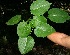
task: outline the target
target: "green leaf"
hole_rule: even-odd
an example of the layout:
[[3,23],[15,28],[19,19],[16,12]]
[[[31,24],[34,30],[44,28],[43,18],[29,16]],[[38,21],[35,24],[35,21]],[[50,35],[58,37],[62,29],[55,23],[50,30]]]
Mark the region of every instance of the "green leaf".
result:
[[34,21],[35,23],[34,19],[31,19],[29,22],[30,25],[33,29],[34,27]]
[[18,23],[21,19],[21,15],[17,15],[13,17],[9,20],[7,20],[9,21],[5,23],[8,25],[13,25]]
[[33,16],[33,20],[32,18],[30,22],[29,20],[29,23],[31,26],[33,28],[37,26],[42,22],[46,23],[47,21],[47,19],[43,16]]
[[37,25],[41,24],[41,22],[47,23],[47,19],[43,16],[33,16],[34,22],[34,27],[39,26]]
[[32,14],[38,16],[43,15],[47,10],[48,12],[48,10],[50,7],[51,3],[47,2],[49,1],[43,0],[37,0],[33,2],[30,7],[31,13]]
[[42,23],[35,28],[37,29],[34,29],[34,34],[38,37],[45,37],[49,35],[54,32],[55,32],[55,29],[53,27],[46,23]]
[[35,43],[33,38],[30,36],[29,37],[21,38],[21,36],[18,40],[18,46],[19,50],[21,53],[22,54],[26,54],[27,53],[31,50],[32,50],[33,47]]
[[17,33],[19,37],[26,37],[30,34],[31,30],[31,28],[29,24],[28,24],[24,21],[22,22],[20,22],[17,27]]
[[48,17],[51,21],[58,23],[62,23],[67,22],[65,21],[69,19],[69,17],[68,13],[58,8],[53,8],[49,10],[48,13],[49,14]]
[[70,16],[69,16],[67,20],[70,20]]

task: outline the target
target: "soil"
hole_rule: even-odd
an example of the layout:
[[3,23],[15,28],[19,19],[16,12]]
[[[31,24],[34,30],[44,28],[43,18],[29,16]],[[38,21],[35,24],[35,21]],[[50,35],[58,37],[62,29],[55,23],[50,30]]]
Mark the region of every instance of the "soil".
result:
[[[0,55],[21,55],[21,54],[18,49],[18,43],[17,45],[18,40],[18,36],[16,32],[17,32],[17,25],[9,26],[8,26],[5,24],[11,17],[16,15],[17,14],[21,14],[22,16],[22,21],[24,18],[25,22],[29,17],[33,17],[32,16],[30,13],[30,7],[29,9],[31,2],[32,4],[33,0],[13,0],[15,1],[9,0],[0,0]],[[59,45],[52,42],[46,38],[37,38],[32,32],[31,36],[32,35],[35,41],[35,44],[33,48],[29,53],[25,54],[26,55],[70,55],[70,49],[64,47]],[[60,23],[57,24],[53,22],[51,22],[48,18],[48,23],[55,28],[56,31],[66,33],[68,35],[70,35],[70,21],[68,21],[62,24],[63,23],[58,24]],[[67,12],[68,12],[70,16],[70,0],[60,0],[62,1],[56,0],[53,1],[51,0],[48,1],[52,3],[51,8],[54,7],[55,8],[59,8],[63,9]],[[44,16],[47,17],[47,15],[45,12]]]

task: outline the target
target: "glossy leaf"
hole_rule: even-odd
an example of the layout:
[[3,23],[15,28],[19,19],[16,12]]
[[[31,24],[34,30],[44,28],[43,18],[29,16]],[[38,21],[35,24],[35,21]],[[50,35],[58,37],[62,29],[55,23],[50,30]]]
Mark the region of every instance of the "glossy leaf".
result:
[[53,27],[46,23],[42,23],[35,28],[37,29],[34,29],[34,34],[38,37],[45,37],[49,35],[54,32],[55,32],[55,29]]
[[20,22],[17,27],[17,33],[19,37],[26,37],[30,34],[31,30],[31,28],[29,24],[28,24],[24,21],[22,22]]
[[7,20],[9,21],[5,23],[8,25],[13,25],[18,23],[21,19],[21,15],[17,15],[13,17],[9,20]]
[[69,17],[68,13],[58,8],[53,8],[49,10],[48,13],[49,14],[48,17],[51,21],[58,23],[62,23],[67,22],[65,21],[69,19]]
[[49,1],[43,0],[37,0],[33,2],[30,7],[31,13],[32,14],[38,16],[43,15],[47,10],[48,12],[48,10],[50,7],[51,3],[47,2]]
[[19,52],[20,50],[21,54],[25,54],[29,52],[31,50],[32,50],[33,47],[35,42],[34,43],[34,39],[30,36],[29,37],[21,38],[21,36],[18,40],[18,44]]

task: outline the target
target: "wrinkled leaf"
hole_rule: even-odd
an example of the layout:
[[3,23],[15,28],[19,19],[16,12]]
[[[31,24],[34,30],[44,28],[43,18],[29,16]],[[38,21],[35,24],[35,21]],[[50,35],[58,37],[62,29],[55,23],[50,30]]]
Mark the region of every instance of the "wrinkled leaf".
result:
[[31,13],[32,14],[38,16],[43,15],[47,10],[48,12],[48,10],[50,7],[51,3],[47,2],[49,1],[43,0],[37,0],[33,2],[30,7]]
[[35,27],[42,23],[42,22],[47,23],[47,19],[43,16],[33,16],[34,22],[34,27]]
[[31,28],[29,24],[28,24],[24,21],[22,22],[20,22],[17,27],[17,33],[19,37],[26,37],[30,34],[31,30]]
[[21,38],[21,36],[18,40],[18,44],[19,52],[20,50],[21,54],[25,54],[29,52],[31,50],[32,50],[33,47],[35,42],[34,43],[34,39],[30,36],[29,37]]
[[55,29],[53,27],[46,23],[42,23],[35,28],[37,29],[34,29],[34,34],[38,37],[45,37],[49,35],[54,32],[55,32]]
[[33,20],[32,18],[30,22],[29,20],[29,23],[31,26],[33,28],[37,26],[42,22],[46,23],[47,21],[47,19],[43,16],[33,16]]

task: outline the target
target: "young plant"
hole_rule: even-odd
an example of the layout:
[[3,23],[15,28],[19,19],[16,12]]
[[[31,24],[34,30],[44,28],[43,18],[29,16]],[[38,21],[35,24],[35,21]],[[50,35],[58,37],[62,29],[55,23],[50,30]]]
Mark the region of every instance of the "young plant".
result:
[[[29,52],[31,50],[32,50],[33,47],[35,43],[34,40],[30,35],[31,31],[32,33],[31,29],[34,29],[34,34],[38,37],[43,37],[43,38],[51,34],[51,33],[56,32],[54,28],[48,24],[47,25],[47,20],[43,15],[47,10],[48,12],[48,18],[52,21],[58,23],[62,23],[67,22],[65,21],[70,19],[70,17],[67,12],[64,11],[58,8],[53,8],[49,10],[50,6],[52,3],[47,2],[49,1],[43,0],[36,0],[35,2],[34,0],[30,7],[30,11],[33,16],[33,19],[28,20],[25,22],[24,20],[18,24],[17,29],[17,33],[19,37],[18,41],[18,45],[19,51],[22,53],[20,54],[25,54]],[[8,25],[13,25],[18,23],[21,19],[21,15],[17,15],[13,17],[7,22],[5,23]]]

